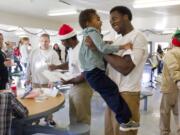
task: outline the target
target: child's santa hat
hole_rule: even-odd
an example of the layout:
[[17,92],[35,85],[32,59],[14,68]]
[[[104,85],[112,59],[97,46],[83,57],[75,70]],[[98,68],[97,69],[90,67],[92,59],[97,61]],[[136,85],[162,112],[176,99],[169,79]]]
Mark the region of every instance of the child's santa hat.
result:
[[76,33],[73,28],[66,24],[63,24],[59,29],[58,33],[59,35],[60,40],[65,40],[70,38],[76,35]]

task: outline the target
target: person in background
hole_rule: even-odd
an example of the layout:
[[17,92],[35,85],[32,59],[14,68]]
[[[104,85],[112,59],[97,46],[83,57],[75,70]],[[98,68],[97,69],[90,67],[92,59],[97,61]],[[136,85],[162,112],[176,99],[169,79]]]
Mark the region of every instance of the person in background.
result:
[[[5,41],[6,47],[6,52],[5,50],[7,58],[8,59],[12,61],[14,61],[13,50],[13,44],[11,42],[7,41],[6,43]],[[12,80],[13,79],[11,73],[12,75],[12,67],[10,67],[12,66],[8,67],[8,70],[9,80]]]
[[[20,119],[28,116],[28,112],[27,108],[22,105],[16,98],[13,94],[5,91],[0,91],[0,135],[17,135],[18,130],[17,125],[18,127],[18,123],[17,122],[13,122],[13,116]],[[11,132],[12,131],[14,132]]]
[[0,33],[0,90],[4,90],[6,89],[6,85],[8,82],[8,67],[12,66],[11,65],[11,60],[9,59],[7,59],[6,53],[5,55],[3,48],[2,50],[3,46],[3,44],[4,38],[3,40],[3,35],[4,34]]
[[23,69],[20,63],[20,58],[21,56],[19,48],[19,43],[18,46],[14,48],[14,53],[13,51],[14,57],[14,61],[16,64],[16,66],[14,70],[16,70],[13,72],[18,72],[18,68],[21,70],[19,71],[23,71]]
[[61,50],[58,44],[56,42],[53,47],[53,48],[57,53],[59,57],[59,60],[62,61],[61,56]]
[[158,64],[157,71],[158,69],[158,74],[161,74],[162,72],[163,64],[162,60],[164,53],[162,49],[160,44],[158,44],[157,53]]
[[20,61],[22,64],[24,68],[24,72],[26,70],[28,59],[29,61],[29,50],[28,49],[30,42],[28,37],[23,37],[22,39],[21,37],[19,44],[20,42],[20,49],[21,57]]
[[69,71],[73,77],[73,78],[67,81],[62,80],[62,83],[65,84],[73,84],[69,93],[69,109],[70,125],[73,125],[78,123],[82,123],[90,125],[91,121],[91,100],[93,92],[85,80],[81,72],[78,56],[79,51],[81,43],[78,41],[76,32],[74,30],[72,27],[66,24],[63,24],[59,29],[59,36],[62,43],[67,49],[68,46],[69,50],[68,52],[69,60],[69,61],[57,66],[53,65],[50,65],[49,68],[51,70],[60,69],[65,70],[69,70]]
[[[170,128],[170,120],[171,112],[172,110],[177,127],[177,135],[179,135],[180,133],[180,111],[177,110],[180,110],[180,30],[177,30],[172,39],[172,46],[173,46],[171,50],[167,51],[163,59],[164,67],[163,66],[162,76],[161,87],[162,97],[160,107],[160,135],[169,135],[171,131]],[[178,95],[179,92],[179,97]]]
[[[40,47],[37,48],[31,51],[28,62],[26,78],[26,83],[24,84],[29,85],[31,82],[33,88],[48,88],[49,80],[44,77],[43,72],[43,71],[48,70],[48,65],[54,64],[55,65],[59,65],[61,62],[59,60],[58,54],[51,48],[50,43],[50,36],[47,34],[42,34],[40,37]],[[54,120],[52,119],[52,115],[50,115],[49,117],[44,120],[46,121],[48,125],[53,126],[57,125],[56,124]]]

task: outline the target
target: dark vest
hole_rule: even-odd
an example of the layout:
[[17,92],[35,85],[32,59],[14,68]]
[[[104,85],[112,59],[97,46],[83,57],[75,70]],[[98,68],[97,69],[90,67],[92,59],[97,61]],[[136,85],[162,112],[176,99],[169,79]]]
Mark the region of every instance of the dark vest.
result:
[[8,70],[6,66],[5,67],[4,62],[6,59],[6,54],[0,50],[0,83],[4,83],[8,82]]

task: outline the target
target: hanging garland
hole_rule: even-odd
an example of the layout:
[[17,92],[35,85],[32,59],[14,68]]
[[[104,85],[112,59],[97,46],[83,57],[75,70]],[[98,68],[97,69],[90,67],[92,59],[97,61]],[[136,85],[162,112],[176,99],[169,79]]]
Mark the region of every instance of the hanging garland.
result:
[[147,29],[143,30],[140,30],[144,33],[146,33],[147,32],[151,34],[158,35],[172,35],[172,33],[165,33],[153,30]]
[[19,27],[27,33],[33,35],[37,35],[44,32],[44,30],[40,30],[40,31],[35,33],[31,32],[28,30],[22,27]]
[[58,36],[58,34],[51,34],[48,32],[46,31],[48,30],[42,29],[38,32],[32,32],[27,29],[23,27],[17,27],[16,29],[12,30],[8,30],[0,28],[0,31],[7,32],[16,32],[21,29],[22,30],[28,34],[35,35],[36,36],[42,33],[46,33],[50,35],[51,36]]
[[7,32],[15,32],[17,30],[9,30],[1,29],[0,27],[0,31]]
[[[58,36],[57,32],[56,34],[50,34],[46,29],[42,29],[38,32],[32,32],[27,29],[23,27],[17,27],[16,29],[12,30],[8,30],[0,28],[0,31],[7,32],[15,32],[21,29],[22,30],[28,34],[35,35],[36,36],[42,33],[46,33],[50,35],[51,36]],[[170,35],[173,33],[164,33],[162,32],[149,29],[144,29],[146,30],[140,30],[145,33],[147,32],[151,34],[160,35]],[[104,34],[106,35],[110,34],[108,33],[110,32],[106,33]],[[77,35],[81,35],[81,33],[80,33]]]

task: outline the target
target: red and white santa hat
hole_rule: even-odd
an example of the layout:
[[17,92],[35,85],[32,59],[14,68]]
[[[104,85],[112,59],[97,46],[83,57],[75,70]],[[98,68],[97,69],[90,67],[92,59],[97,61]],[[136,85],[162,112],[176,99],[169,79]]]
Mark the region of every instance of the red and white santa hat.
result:
[[65,40],[70,38],[76,35],[76,33],[73,28],[66,24],[63,24],[59,29],[58,33],[59,35],[60,40]]

